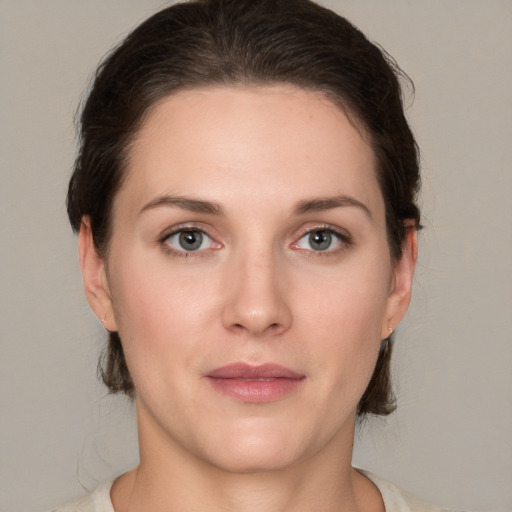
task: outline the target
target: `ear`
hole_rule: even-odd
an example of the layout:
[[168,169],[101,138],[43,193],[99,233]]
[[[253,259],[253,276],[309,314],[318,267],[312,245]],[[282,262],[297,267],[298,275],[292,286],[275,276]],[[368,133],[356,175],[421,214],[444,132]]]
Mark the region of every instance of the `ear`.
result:
[[400,259],[394,264],[393,276],[390,293],[387,300],[385,315],[381,331],[381,340],[390,336],[390,328],[394,330],[406,314],[408,308],[410,303],[412,291],[412,281],[418,253],[417,238],[417,233],[414,227],[408,228]]
[[114,316],[111,293],[108,283],[104,258],[99,255],[93,240],[89,217],[83,217],[80,228],[78,249],[79,255],[79,261],[82,273],[84,287],[86,296],[90,306],[93,311],[108,331],[116,331],[117,327]]

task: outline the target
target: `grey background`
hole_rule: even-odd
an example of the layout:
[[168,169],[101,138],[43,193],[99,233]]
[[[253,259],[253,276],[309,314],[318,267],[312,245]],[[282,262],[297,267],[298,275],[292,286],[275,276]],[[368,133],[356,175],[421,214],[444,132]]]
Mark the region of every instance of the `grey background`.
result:
[[[426,499],[458,509],[480,511],[512,511],[512,126],[512,3],[508,0],[431,0],[427,2],[399,0],[332,0],[324,2],[348,17],[372,39],[382,44],[416,82],[416,98],[408,113],[422,149],[424,176],[423,208],[425,217],[413,302],[409,315],[397,331],[395,373],[400,408],[391,418],[365,423],[356,441],[354,461]],[[0,342],[0,511],[44,511],[135,465],[137,456],[133,411],[124,399],[108,397],[95,378],[97,356],[105,339],[101,328],[85,304],[76,256],[76,242],[67,223],[64,205],[67,180],[75,153],[74,110],[100,57],[132,27],[165,4],[155,0],[0,0]]]

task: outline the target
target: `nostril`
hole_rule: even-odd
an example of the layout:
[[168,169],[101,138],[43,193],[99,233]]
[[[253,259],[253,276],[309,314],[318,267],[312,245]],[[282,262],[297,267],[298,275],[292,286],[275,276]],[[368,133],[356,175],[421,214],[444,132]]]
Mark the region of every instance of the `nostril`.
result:
[[280,323],[273,323],[268,326],[268,331],[271,332],[276,333],[277,330],[278,332],[281,328],[282,327]]
[[[277,333],[282,327],[282,326],[279,322],[275,322],[270,324],[265,328],[258,328],[257,331],[261,333],[265,332],[268,333]],[[234,332],[240,332],[238,333],[248,330],[252,330],[249,326],[249,329],[241,323],[236,323],[232,325],[232,328]]]
[[251,289],[246,287],[242,290],[243,294],[239,291],[230,298],[223,307],[222,316],[222,323],[224,327],[234,333],[240,334],[245,333],[255,336],[259,336],[265,334],[275,336],[279,335],[290,327],[291,323],[291,312],[285,302],[272,291],[272,296],[268,293],[259,295],[254,293]]

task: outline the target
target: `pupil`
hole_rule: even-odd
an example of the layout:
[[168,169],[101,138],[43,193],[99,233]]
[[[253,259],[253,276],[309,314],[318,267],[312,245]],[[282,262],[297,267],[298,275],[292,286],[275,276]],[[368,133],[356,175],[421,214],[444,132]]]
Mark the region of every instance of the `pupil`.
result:
[[329,248],[331,244],[332,239],[332,235],[327,231],[316,231],[318,232],[311,233],[309,239],[312,248],[316,250],[325,250]]
[[180,234],[179,238],[179,242],[182,248],[186,250],[193,251],[199,249],[202,243],[202,234],[197,231],[185,231]]

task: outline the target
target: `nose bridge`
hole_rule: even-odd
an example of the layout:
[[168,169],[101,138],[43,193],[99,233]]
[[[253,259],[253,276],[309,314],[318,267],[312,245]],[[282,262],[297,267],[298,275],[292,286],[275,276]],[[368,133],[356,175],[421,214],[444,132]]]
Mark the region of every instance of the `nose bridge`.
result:
[[228,292],[223,315],[223,321],[226,328],[239,332],[243,331],[254,336],[272,333],[279,334],[287,330],[291,323],[292,317],[283,283],[284,277],[278,256],[270,243],[266,246],[261,244],[257,249],[253,244],[252,248],[247,245],[234,252],[233,257],[228,270],[227,283]]

